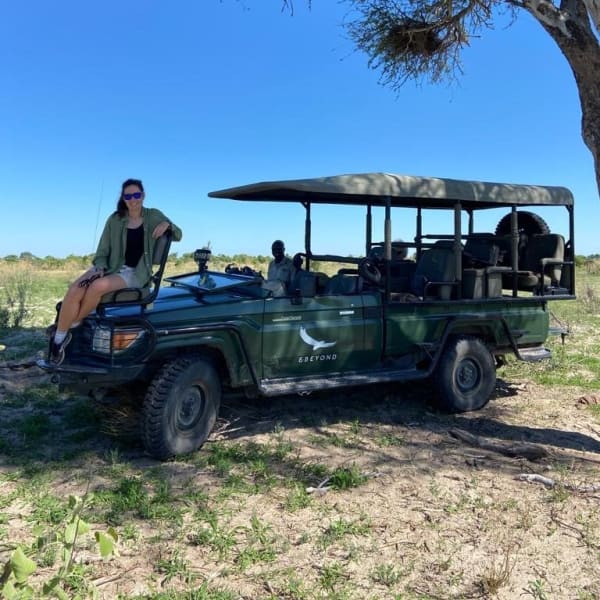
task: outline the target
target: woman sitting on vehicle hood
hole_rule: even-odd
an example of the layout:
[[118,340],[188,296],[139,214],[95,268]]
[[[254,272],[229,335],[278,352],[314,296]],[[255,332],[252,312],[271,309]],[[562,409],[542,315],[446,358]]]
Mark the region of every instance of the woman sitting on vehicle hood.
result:
[[64,351],[71,338],[70,329],[78,326],[82,320],[96,308],[104,294],[128,287],[143,288],[149,283],[152,273],[152,258],[156,240],[170,228],[173,240],[178,241],[182,238],[182,230],[172,223],[160,210],[143,206],[145,195],[142,181],[135,179],[128,179],[123,183],[116,210],[107,219],[93,262],[93,266],[71,284],[62,302],[57,321],[50,350],[49,362],[56,367],[64,361]]

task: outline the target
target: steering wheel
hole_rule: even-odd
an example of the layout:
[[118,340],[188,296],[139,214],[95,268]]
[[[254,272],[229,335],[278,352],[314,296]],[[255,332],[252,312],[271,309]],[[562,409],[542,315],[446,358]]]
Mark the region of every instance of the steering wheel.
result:
[[305,254],[299,252],[294,255],[292,260],[293,266],[297,269],[301,269],[303,265],[303,258]]
[[381,273],[379,269],[373,260],[369,258],[364,258],[359,264],[359,274],[367,281],[376,285],[380,284],[382,277]]

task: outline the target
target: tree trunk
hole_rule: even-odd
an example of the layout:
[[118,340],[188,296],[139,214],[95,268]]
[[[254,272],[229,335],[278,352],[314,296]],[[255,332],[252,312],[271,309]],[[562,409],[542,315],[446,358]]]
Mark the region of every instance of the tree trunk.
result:
[[557,44],[570,65],[576,81],[582,110],[582,139],[593,155],[597,186],[600,194],[600,44],[591,27],[589,15],[583,0],[563,0],[562,7],[555,12],[546,10],[540,12],[541,3],[533,2],[525,7],[535,17]]

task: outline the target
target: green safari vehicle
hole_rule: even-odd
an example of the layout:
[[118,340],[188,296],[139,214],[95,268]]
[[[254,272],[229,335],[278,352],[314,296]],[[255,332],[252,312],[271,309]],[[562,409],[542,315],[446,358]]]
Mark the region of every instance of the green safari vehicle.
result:
[[[209,435],[217,417],[222,394],[234,391],[264,397],[386,382],[433,379],[440,408],[455,413],[485,407],[495,388],[497,366],[510,354],[524,361],[539,361],[551,355],[544,345],[551,330],[549,302],[575,298],[574,239],[574,200],[569,190],[561,187],[504,184],[374,173],[308,179],[264,182],[211,192],[210,198],[267,203],[271,215],[276,203],[295,203],[305,209],[305,248],[295,257],[298,267],[287,287],[278,290],[249,267],[214,271],[209,268],[210,250],[196,250],[198,270],[162,279],[169,243],[161,248],[152,290],[126,290],[108,298],[74,332],[63,363],[52,371],[53,380],[64,390],[87,393],[97,398],[125,390],[141,403],[141,435],[147,452],[159,460],[198,449]],[[358,206],[364,214],[364,252],[360,257],[317,253],[312,251],[312,220],[319,204],[342,210]],[[414,224],[414,239],[407,241],[392,240],[392,219]],[[565,226],[562,232],[552,232],[539,211],[559,211]],[[445,215],[450,226],[441,232],[424,228],[429,214]],[[486,214],[502,212],[494,227],[481,227]],[[335,266],[328,275],[312,267],[325,263]],[[383,230],[374,232],[378,218]]]

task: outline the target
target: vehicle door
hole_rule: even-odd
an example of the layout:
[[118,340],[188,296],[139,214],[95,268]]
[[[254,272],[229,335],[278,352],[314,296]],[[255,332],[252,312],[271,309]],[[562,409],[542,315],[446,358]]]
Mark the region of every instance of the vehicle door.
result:
[[379,362],[382,350],[382,321],[379,295],[371,293],[357,293],[345,295],[326,295],[298,298],[270,298],[265,301],[262,354],[263,358],[263,379],[286,377],[308,377],[328,373],[361,370],[371,367]]

